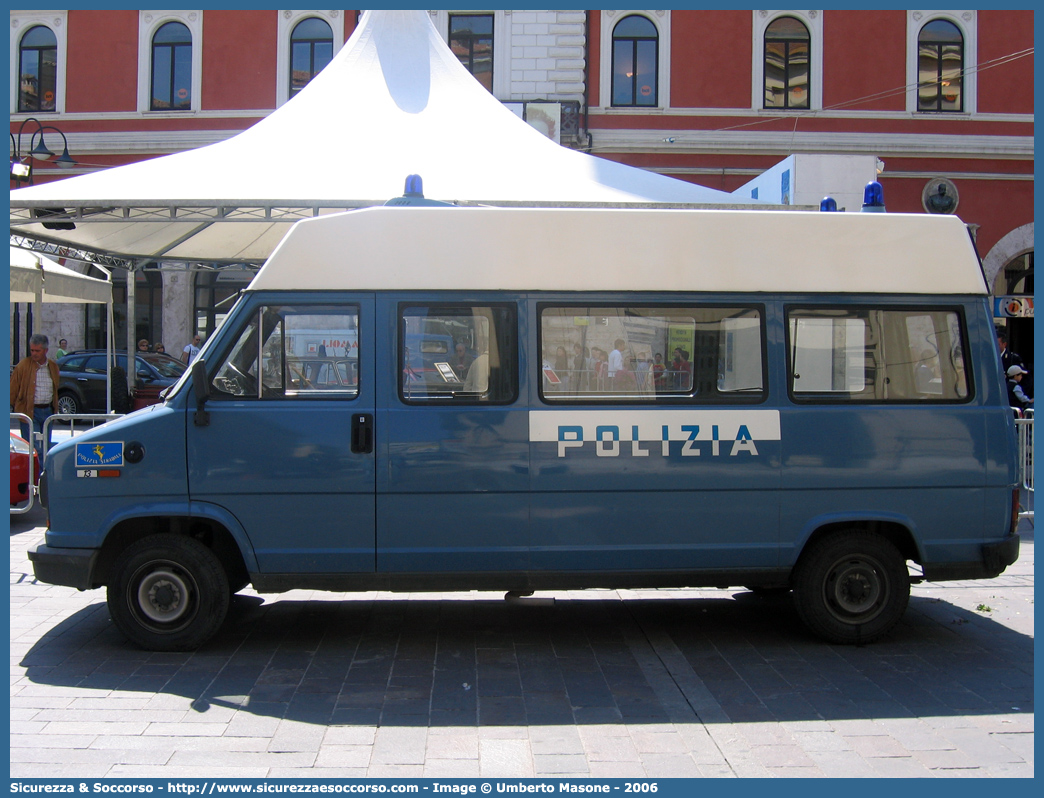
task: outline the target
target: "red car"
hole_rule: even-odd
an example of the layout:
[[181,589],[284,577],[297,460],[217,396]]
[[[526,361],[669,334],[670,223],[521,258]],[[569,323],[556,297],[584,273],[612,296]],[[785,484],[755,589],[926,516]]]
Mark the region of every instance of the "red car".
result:
[[28,442],[12,431],[10,437],[10,469],[11,495],[10,502],[12,506],[26,502],[29,497],[29,460],[31,455],[33,463],[33,483],[38,483],[40,471],[40,463],[37,455]]

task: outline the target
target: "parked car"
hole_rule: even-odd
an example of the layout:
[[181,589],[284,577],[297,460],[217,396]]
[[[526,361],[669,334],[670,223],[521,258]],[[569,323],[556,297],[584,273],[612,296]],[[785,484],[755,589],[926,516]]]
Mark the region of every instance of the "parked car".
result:
[[[106,409],[106,375],[107,371],[106,352],[102,350],[80,350],[66,355],[58,361],[60,372],[59,397],[59,413],[104,413]],[[171,356],[161,353],[139,352],[136,356],[136,375],[135,408],[157,403],[161,390],[175,383],[186,369],[186,365]],[[125,372],[127,365],[126,352],[117,352],[116,365]]]
[[30,456],[33,464],[33,483],[39,482],[40,464],[38,456],[27,441],[12,431],[10,437],[10,504],[14,506],[26,502],[29,497]]

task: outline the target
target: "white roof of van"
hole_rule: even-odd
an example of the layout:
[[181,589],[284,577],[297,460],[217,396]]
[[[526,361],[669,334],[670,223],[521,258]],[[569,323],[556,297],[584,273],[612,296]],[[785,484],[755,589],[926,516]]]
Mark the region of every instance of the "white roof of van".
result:
[[965,224],[955,216],[912,214],[721,210],[570,209],[423,207],[375,207],[303,220],[295,224],[251,283],[250,290],[445,290],[856,293],[986,295],[988,290]]

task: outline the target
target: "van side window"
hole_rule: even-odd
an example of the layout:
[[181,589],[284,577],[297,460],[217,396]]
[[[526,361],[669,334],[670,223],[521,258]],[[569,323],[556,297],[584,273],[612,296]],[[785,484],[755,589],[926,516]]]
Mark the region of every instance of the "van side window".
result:
[[480,403],[508,403],[516,400],[518,389],[517,321],[515,306],[430,305],[432,306],[401,306],[399,362],[401,398],[407,402],[440,401],[457,404]]
[[970,397],[969,376],[965,368],[960,314],[955,310],[850,308],[846,309],[790,309],[788,314],[790,387],[794,399],[887,401],[898,402],[965,401]]
[[289,398],[354,398],[358,393],[358,306],[268,306],[259,308],[244,328],[212,380],[213,398],[260,399]]
[[759,401],[765,397],[762,314],[758,308],[707,306],[669,307],[616,306],[602,307],[540,307],[541,395],[547,401],[654,401],[685,400],[709,403]]

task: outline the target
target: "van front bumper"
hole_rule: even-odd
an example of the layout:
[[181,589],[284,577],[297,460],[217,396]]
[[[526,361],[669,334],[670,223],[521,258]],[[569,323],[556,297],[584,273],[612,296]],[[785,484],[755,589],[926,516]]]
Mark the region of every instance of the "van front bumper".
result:
[[934,582],[973,579],[993,578],[1001,574],[1006,568],[1017,560],[1020,552],[1020,538],[1017,533],[1003,540],[982,545],[982,560],[973,562],[959,563],[927,564],[923,566],[924,579]]
[[95,549],[56,548],[41,544],[34,550],[28,551],[28,558],[33,564],[34,574],[37,580],[49,584],[73,587],[82,590],[93,589],[93,575],[99,551]]

